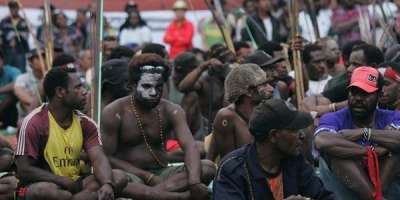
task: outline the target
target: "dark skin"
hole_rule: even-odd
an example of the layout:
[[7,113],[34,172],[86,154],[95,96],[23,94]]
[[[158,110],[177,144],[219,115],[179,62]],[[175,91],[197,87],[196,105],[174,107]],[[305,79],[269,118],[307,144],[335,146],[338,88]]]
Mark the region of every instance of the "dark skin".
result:
[[[167,155],[161,142],[157,109],[159,108],[164,134],[171,131],[175,132],[179,143],[185,155],[184,160],[186,168],[186,172],[176,174],[164,180],[160,177],[153,174],[148,170],[161,167],[152,156],[147,148],[142,135],[138,127],[138,123],[133,111],[131,101],[131,96],[124,97],[113,102],[104,109],[102,118],[102,122],[104,147],[110,159],[112,166],[114,167],[136,175],[144,181],[148,180],[150,176],[153,176],[146,186],[141,185],[147,193],[140,198],[149,199],[182,199],[187,198],[187,191],[191,194],[193,199],[201,199],[207,196],[207,188],[203,183],[210,181],[202,179],[207,174],[200,161],[200,156],[195,144],[194,140],[187,125],[184,111],[177,105],[165,100],[161,99],[163,80],[153,83],[149,83],[144,87],[155,88],[155,92],[151,97],[156,100],[152,101],[153,106],[144,106],[148,101],[138,97],[134,97],[135,107],[140,116],[141,122],[152,149],[162,163],[167,163],[168,159]],[[137,194],[143,192],[130,183],[125,190],[125,196],[132,198],[138,198]],[[139,88],[136,82],[131,88]]]
[[[80,183],[69,178],[56,175],[45,169],[39,168],[39,161],[32,157],[28,156],[18,156],[16,160],[18,177],[23,180],[34,184],[29,186],[27,196],[28,198],[37,199],[95,199],[110,200],[114,199],[114,193],[113,189],[109,183],[113,183],[119,187],[123,187],[124,183],[115,181],[110,165],[103,151],[101,146],[95,146],[86,150],[90,161],[94,169],[94,174],[83,179],[82,186]],[[64,128],[70,127],[72,123],[73,110],[83,108],[85,101],[86,91],[83,86],[77,73],[70,73],[67,88],[59,87],[56,88],[55,96],[51,98],[48,106],[51,113],[59,125]],[[39,189],[47,188],[43,191],[39,191]]]
[[[374,113],[378,98],[378,92],[368,93],[357,87],[351,87],[349,94],[349,107],[351,111],[355,129],[349,130],[340,130],[341,134],[334,134],[327,132],[322,132],[315,137],[315,144],[317,149],[323,153],[325,159],[330,160],[333,173],[343,181],[347,187],[354,191],[361,199],[373,199],[372,193],[374,190],[366,172],[362,166],[360,161],[367,153],[367,148],[354,142],[363,138],[361,128],[366,127],[373,128],[374,120]],[[375,150],[380,160],[380,173],[383,191],[385,191],[399,172],[396,167],[399,161],[399,154],[400,136],[398,130],[393,130],[390,126],[383,130],[372,129],[370,141],[378,145]],[[392,156],[387,156],[390,151]]]
[[309,62],[310,63],[305,63],[308,71],[310,80],[317,81],[322,79],[327,76],[326,67],[326,60],[322,50],[318,50],[310,52],[311,58]]
[[[334,112],[333,111],[329,105],[329,104],[333,103],[328,99],[326,98],[321,95],[318,95],[314,96],[307,97],[303,100],[303,104],[307,105],[306,107],[306,111],[313,111],[317,112],[317,116],[321,116],[326,113],[330,112]],[[351,75],[354,69],[361,66],[376,66],[376,63],[368,63],[362,50],[355,50],[357,51],[353,51],[350,55],[349,62],[349,68],[348,66],[346,73],[350,80],[351,76]],[[341,108],[346,108],[348,105],[348,100],[336,103],[335,104],[336,110],[343,109]]]
[[398,110],[400,107],[400,105],[399,98],[398,98],[400,90],[399,89],[399,82],[392,79],[388,78],[385,77],[385,80],[381,95],[380,94],[379,103],[379,107],[385,109],[394,110]]
[[[284,129],[280,130],[272,129],[267,137],[264,141],[256,141],[257,151],[257,157],[263,170],[264,171],[270,174],[277,174],[280,170],[281,160],[286,158],[290,156],[298,156],[301,152],[302,141],[304,140],[305,136],[303,133],[297,130],[288,130]],[[310,198],[308,198],[301,195],[293,195],[283,200],[306,200]]]
[[[181,105],[186,114],[186,116],[187,122],[191,132],[195,134],[200,127],[201,123],[201,115],[199,102],[199,98],[198,94],[194,91],[192,91],[184,93],[184,97],[182,98]],[[176,88],[178,88],[181,82],[190,72],[194,70],[197,66],[193,66],[193,68],[186,68],[179,66],[175,66],[173,76],[173,82]]]
[[222,108],[217,114],[214,122],[213,131],[213,137],[211,143],[211,148],[207,156],[207,158],[214,161],[218,156],[223,157],[230,152],[236,149],[245,144],[249,144],[253,141],[253,137],[250,133],[248,127],[248,122],[251,114],[254,107],[260,103],[260,94],[262,97],[262,99],[268,99],[272,97],[273,87],[266,82],[254,87],[249,87],[248,93],[242,96],[240,101],[231,104],[226,107]]
[[224,67],[221,62],[216,59],[212,59],[207,61],[200,65],[192,71],[181,81],[179,85],[178,90],[184,93],[191,91],[195,91],[199,97],[200,108],[201,112],[204,117],[208,118],[209,113],[208,109],[209,103],[209,94],[210,82],[213,81],[213,93],[212,108],[211,120],[213,120],[215,116],[218,111],[223,105],[224,77],[211,76],[207,73],[202,73],[211,68],[218,69],[223,69]]

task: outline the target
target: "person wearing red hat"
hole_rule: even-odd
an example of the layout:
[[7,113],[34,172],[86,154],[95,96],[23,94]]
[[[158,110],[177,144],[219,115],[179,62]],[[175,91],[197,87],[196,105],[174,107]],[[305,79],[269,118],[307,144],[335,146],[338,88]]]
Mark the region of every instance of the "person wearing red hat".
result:
[[383,77],[375,68],[362,66],[355,69],[352,74],[350,83],[348,86],[348,108],[342,109],[336,112],[325,114],[320,120],[319,127],[316,129],[314,143],[321,156],[320,161],[321,176],[328,189],[333,190],[339,199],[390,199],[399,195],[394,193],[393,189],[399,182],[395,179],[398,173],[397,166],[399,162],[400,155],[398,153],[400,149],[400,112],[380,109],[377,109],[378,99],[383,87]]
[[394,68],[389,66],[390,67],[387,67],[384,73],[384,84],[383,89],[381,95],[379,99],[379,108],[382,108],[392,110],[400,110],[400,74],[399,69]]
[[194,34],[194,27],[192,23],[184,17],[188,7],[184,0],[177,0],[173,6],[173,10],[175,13],[176,17],[169,26],[168,26],[164,36],[164,42],[170,45],[170,58],[173,59],[180,53],[192,48],[192,41]]

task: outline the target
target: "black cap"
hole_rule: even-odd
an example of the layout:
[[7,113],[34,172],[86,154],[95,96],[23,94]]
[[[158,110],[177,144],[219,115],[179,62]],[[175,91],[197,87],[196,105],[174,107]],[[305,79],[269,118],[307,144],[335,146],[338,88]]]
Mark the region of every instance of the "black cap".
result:
[[283,129],[298,130],[306,128],[312,124],[313,120],[312,116],[308,113],[296,111],[286,104],[286,102],[280,99],[271,99],[262,102],[254,109],[250,119],[249,125],[249,129],[252,135],[256,138],[264,138],[273,129]]
[[102,84],[107,83],[113,85],[115,85],[128,81],[128,63],[127,59],[111,59],[103,64],[102,67]]
[[258,65],[262,68],[263,68],[276,63],[284,59],[280,57],[278,57],[274,58],[270,55],[260,50],[258,50],[249,55],[244,58],[244,64],[249,63],[257,64]]

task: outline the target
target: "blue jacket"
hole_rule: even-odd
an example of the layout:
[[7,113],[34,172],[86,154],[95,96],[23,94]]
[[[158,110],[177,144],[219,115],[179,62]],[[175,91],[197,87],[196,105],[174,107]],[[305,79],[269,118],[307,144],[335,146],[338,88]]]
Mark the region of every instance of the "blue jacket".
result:
[[[257,159],[256,146],[255,144],[249,144],[238,149],[225,156],[221,163],[214,181],[213,190],[213,200],[272,200],[274,199],[267,183],[267,176],[263,171]],[[305,160],[302,156],[297,156],[283,161],[282,165],[284,197],[286,198],[292,195],[300,195],[317,200],[331,200],[335,199],[334,194],[324,188],[323,184],[320,179],[316,176],[312,168]]]

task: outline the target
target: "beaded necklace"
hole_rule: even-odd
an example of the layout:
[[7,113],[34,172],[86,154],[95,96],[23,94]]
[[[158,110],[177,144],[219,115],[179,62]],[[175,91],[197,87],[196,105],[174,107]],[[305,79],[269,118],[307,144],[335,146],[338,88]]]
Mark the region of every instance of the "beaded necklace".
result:
[[[162,167],[166,167],[169,165],[164,163],[163,163],[154,152],[148,141],[148,139],[145,133],[141,119],[137,111],[136,112],[136,107],[134,101],[134,97],[132,94],[131,99],[131,107],[137,121],[137,126],[143,137],[146,147],[151,154],[155,161]],[[161,116],[159,108],[157,108],[157,114],[159,121],[160,134],[161,144],[164,149],[165,147],[164,140],[162,123]]]

